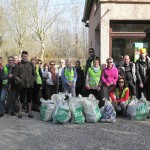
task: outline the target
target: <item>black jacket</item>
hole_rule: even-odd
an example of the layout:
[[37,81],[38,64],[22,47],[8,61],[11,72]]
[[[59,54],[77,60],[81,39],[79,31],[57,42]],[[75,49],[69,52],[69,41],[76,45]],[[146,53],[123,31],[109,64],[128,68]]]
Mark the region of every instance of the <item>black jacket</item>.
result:
[[78,67],[74,67],[76,68],[77,76],[76,87],[83,87],[84,83],[84,72],[81,67],[77,68]]
[[95,59],[99,59],[100,61],[99,57],[94,55],[93,57],[89,57],[86,62],[85,73],[85,78],[87,73],[88,69],[92,66],[91,65]]
[[138,84],[146,84],[147,80],[147,78],[146,73],[148,68],[150,68],[150,59],[147,55],[146,62],[143,62],[140,57],[136,62],[136,72],[137,80]]
[[34,84],[34,82],[36,79],[36,71],[33,64],[29,62],[27,62],[21,61],[21,62],[17,64],[15,70],[14,75],[16,80],[20,87],[21,88],[32,88]]
[[[136,82],[136,71],[135,64],[131,62],[130,62],[129,66],[130,64],[130,66],[133,79],[134,85]],[[119,75],[125,78],[126,80],[125,68],[123,63],[120,67],[119,71]]]

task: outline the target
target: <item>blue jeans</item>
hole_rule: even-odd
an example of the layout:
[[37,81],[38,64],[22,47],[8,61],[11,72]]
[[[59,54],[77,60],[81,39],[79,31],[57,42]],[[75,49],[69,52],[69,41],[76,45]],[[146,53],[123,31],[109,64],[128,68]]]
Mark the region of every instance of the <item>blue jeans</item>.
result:
[[63,85],[64,91],[64,92],[71,93],[73,97],[76,97],[75,86],[70,87],[66,84]]
[[10,111],[13,112],[15,111],[16,97],[16,92],[17,91],[13,90],[9,93],[7,89],[8,88],[2,88],[0,99],[0,113],[4,113],[5,111],[5,102],[7,97],[7,106],[10,107]]

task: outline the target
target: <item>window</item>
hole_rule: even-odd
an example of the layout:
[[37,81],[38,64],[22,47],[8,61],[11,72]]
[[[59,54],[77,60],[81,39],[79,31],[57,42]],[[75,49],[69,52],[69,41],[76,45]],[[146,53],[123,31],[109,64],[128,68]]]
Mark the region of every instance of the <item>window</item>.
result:
[[130,60],[134,62],[138,59],[139,55],[139,49],[143,47],[147,49],[148,53],[149,56],[150,54],[150,21],[137,20],[133,21],[129,20],[111,20],[110,23],[110,56],[112,56],[117,67],[118,66],[121,64],[123,56],[125,55],[129,55],[130,56]]

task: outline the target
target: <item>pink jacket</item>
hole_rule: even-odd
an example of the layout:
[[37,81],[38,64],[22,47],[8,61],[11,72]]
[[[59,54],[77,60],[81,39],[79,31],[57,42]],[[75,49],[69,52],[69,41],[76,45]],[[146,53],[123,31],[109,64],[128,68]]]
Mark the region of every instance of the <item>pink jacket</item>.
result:
[[102,75],[102,83],[104,83],[104,85],[109,84],[111,84],[113,81],[115,86],[118,79],[118,72],[117,68],[113,66],[111,69],[107,69],[109,68],[107,66],[104,70],[103,68]]

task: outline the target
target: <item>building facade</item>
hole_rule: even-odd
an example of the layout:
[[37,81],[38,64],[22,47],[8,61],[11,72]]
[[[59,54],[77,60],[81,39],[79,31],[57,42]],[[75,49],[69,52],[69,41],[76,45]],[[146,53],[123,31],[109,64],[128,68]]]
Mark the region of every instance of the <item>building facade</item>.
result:
[[127,54],[130,55],[132,61],[136,61],[139,56],[139,49],[143,47],[147,49],[150,55],[150,40],[149,36],[150,30],[150,0],[86,0],[85,5],[84,11],[83,20],[89,28],[89,47],[93,47],[95,50],[97,55],[100,56],[101,63],[105,63],[107,57],[113,57],[116,65],[119,65],[122,57]]

